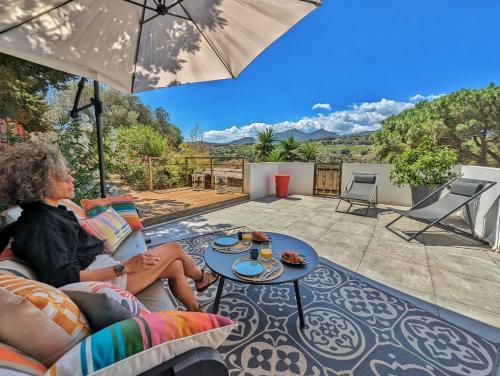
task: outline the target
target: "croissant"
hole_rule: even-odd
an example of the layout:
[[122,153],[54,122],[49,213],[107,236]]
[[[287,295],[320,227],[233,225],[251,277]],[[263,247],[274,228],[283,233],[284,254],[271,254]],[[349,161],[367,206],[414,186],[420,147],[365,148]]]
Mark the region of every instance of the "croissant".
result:
[[300,255],[297,252],[293,251],[286,251],[282,252],[282,257],[287,261],[293,263],[303,263],[304,261]]
[[270,241],[270,239],[268,236],[261,232],[257,231],[253,231],[252,234],[253,239],[257,241]]

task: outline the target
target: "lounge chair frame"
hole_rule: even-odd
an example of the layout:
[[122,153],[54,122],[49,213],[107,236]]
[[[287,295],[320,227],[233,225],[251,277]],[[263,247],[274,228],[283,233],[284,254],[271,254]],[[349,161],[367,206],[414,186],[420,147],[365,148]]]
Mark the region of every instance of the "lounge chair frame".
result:
[[[403,211],[392,208],[388,208],[400,215],[398,217],[387,224],[384,227],[401,238],[409,242],[425,232],[430,228],[434,226],[452,232],[474,239],[483,243],[488,243],[484,240],[479,238],[475,233],[474,225],[469,204],[485,192],[496,184],[496,182],[488,181],[482,181],[484,185],[483,188],[468,199],[463,203],[440,217],[431,221],[420,218],[416,218],[408,215],[411,211],[430,198],[442,192],[445,188],[449,188],[453,182],[461,178],[462,177],[456,177],[432,192],[414,205],[407,211]],[[428,225],[423,229],[410,236],[406,236],[389,227],[404,217],[417,221]],[[440,222],[463,208],[465,206],[468,221],[470,229],[470,233],[449,225]]]
[[[345,211],[340,211],[341,213],[345,213],[357,215],[362,215],[360,214],[350,212],[352,205],[368,205],[364,216],[367,216],[369,211],[370,207],[376,208],[378,201],[378,189],[379,173],[363,173],[351,172],[350,176],[344,189],[339,199],[338,203],[336,207],[335,212],[337,212],[341,201],[349,202],[349,208]],[[356,199],[345,197],[346,194],[351,190],[354,183],[354,175],[375,176],[374,187],[369,200]],[[361,182],[357,184],[362,184]]]

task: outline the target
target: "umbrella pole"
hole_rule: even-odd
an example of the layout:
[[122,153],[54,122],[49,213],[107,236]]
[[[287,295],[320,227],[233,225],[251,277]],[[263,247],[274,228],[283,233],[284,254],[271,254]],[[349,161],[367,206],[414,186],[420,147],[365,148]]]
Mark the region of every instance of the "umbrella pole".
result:
[[75,97],[75,101],[72,109],[70,113],[71,118],[76,118],[79,112],[90,107],[94,107],[94,110],[96,122],[97,144],[98,148],[99,168],[101,197],[106,198],[105,185],[105,176],[104,153],[101,114],[102,116],[102,102],[100,98],[100,89],[98,81],[94,80],[94,97],[92,98],[90,103],[79,108],[79,101],[85,85],[86,79],[82,77],[78,85],[78,90]]
[[94,80],[94,97],[92,101],[94,106],[96,122],[97,144],[98,148],[99,162],[100,186],[101,196],[102,198],[106,197],[105,186],[105,176],[104,153],[102,127],[101,115],[102,117],[102,102],[100,98],[100,89],[98,81]]

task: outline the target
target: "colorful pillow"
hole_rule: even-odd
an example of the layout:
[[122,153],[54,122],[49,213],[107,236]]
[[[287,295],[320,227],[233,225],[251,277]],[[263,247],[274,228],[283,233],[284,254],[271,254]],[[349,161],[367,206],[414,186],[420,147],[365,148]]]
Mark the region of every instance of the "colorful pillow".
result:
[[60,287],[78,306],[82,310],[89,322],[92,330],[97,331],[117,322],[136,316],[142,316],[151,312],[131,293],[107,282],[80,282]]
[[177,311],[164,311],[130,319],[116,323],[87,338],[68,352],[48,370],[51,376],[88,375],[99,371],[99,376],[114,375],[137,375],[180,354],[197,347],[211,347],[216,348],[222,344],[236,324],[228,318],[206,313],[185,312]]
[[114,209],[127,221],[133,230],[139,230],[144,228],[144,227],[140,219],[134,202],[134,198],[130,195],[123,195],[121,196],[96,199],[82,199],[81,203],[86,212],[88,217],[93,217],[104,211],[111,206]]
[[34,358],[46,366],[50,366],[65,353],[90,334],[90,327],[85,317],[76,305],[67,295],[55,288],[37,281],[33,281],[20,277],[0,273],[0,300],[1,304],[0,315],[0,341],[17,349],[29,356]]
[[86,219],[88,217],[87,216],[84,209],[80,206],[74,202],[68,199],[64,199],[59,201],[59,205],[65,206],[67,210],[73,212],[73,213],[78,220]]
[[24,355],[17,350],[9,346],[0,343],[0,375],[5,376],[19,376],[23,375],[36,376],[41,376],[46,372],[47,368],[36,360]]
[[111,207],[94,217],[85,219],[79,221],[80,225],[89,233],[99,239],[104,241],[106,250],[111,253],[115,252],[119,245],[126,239],[128,235],[132,233],[132,230],[129,224]]

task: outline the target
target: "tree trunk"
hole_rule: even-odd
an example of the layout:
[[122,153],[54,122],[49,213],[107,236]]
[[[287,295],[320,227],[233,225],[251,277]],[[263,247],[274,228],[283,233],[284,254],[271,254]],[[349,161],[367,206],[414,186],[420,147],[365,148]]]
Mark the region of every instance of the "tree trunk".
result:
[[485,136],[484,134],[480,136],[480,158],[479,165],[484,166],[488,165],[487,164],[487,160],[488,146],[486,139],[486,134]]

